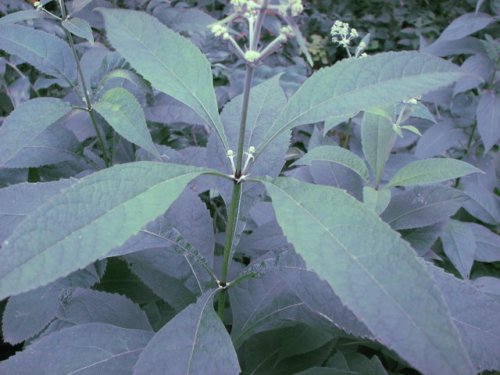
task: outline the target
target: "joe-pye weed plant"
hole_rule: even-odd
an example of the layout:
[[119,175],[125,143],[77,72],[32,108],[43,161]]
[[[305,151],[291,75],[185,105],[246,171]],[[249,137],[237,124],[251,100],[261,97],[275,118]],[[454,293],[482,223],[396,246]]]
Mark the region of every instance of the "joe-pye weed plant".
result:
[[[19,183],[0,190],[2,209],[9,218],[1,232],[0,269],[0,300],[9,297],[3,316],[3,335],[10,344],[25,342],[24,350],[0,364],[0,374],[257,374],[319,374],[386,373],[377,356],[370,359],[348,349],[358,339],[366,346],[384,353],[395,373],[409,366],[425,374],[472,374],[499,367],[497,316],[498,301],[422,258],[397,231],[416,218],[396,211],[393,192],[410,192],[415,211],[425,210],[426,199],[447,195],[440,214],[449,219],[465,199],[459,189],[441,183],[483,171],[451,157],[413,160],[385,179],[385,165],[397,137],[419,130],[405,122],[414,110],[423,109],[417,98],[428,92],[450,84],[467,74],[444,59],[416,52],[392,52],[366,56],[367,37],[358,42],[356,31],[340,21],[332,27],[332,40],[345,48],[350,57],[313,73],[289,99],[281,88],[279,74],[253,87],[254,72],[288,40],[301,35],[293,18],[303,10],[300,1],[281,2],[233,0],[232,14],[210,26],[210,31],[228,45],[245,66],[243,93],[231,99],[219,113],[210,63],[195,45],[143,11],[97,8],[104,21],[106,38],[112,48],[91,77],[87,76],[74,37],[94,43],[91,26],[76,15],[90,1],[74,1],[68,14],[64,0],[59,0],[57,15],[37,3],[38,10],[14,13],[0,20],[0,49],[31,64],[72,93],[64,98],[40,97],[22,102],[5,119],[0,130],[0,166],[5,169],[35,168],[72,160],[76,176],[52,182]],[[297,171],[294,178],[281,175],[293,127],[324,122],[326,131],[362,112],[361,148],[357,154],[339,145],[327,144],[311,148],[293,166],[339,165],[351,174],[355,187],[352,191],[306,182]],[[178,152],[153,142],[136,87],[170,96],[210,131],[207,148],[195,150],[203,156]],[[220,246],[216,244],[211,217],[200,197],[221,196],[227,207]],[[93,134],[79,143],[64,122],[83,114],[92,124]],[[41,19],[54,25],[64,38],[18,23]],[[120,144],[134,160],[119,164]],[[261,42],[265,23],[273,40]],[[450,260],[460,270],[459,257]]]

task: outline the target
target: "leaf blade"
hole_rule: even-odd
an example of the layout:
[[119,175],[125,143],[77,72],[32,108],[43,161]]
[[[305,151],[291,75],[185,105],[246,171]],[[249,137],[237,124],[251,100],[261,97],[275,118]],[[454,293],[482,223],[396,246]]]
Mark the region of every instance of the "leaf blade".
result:
[[[335,188],[311,185],[285,178],[262,180],[272,198],[278,220],[288,238],[306,261],[321,277],[328,281],[343,303],[367,326],[377,339],[394,350],[411,364],[424,373],[438,372],[442,374],[468,374],[473,372],[470,362],[447,312],[441,295],[420,261],[406,242],[379,220],[375,214],[344,192]],[[420,348],[432,346],[433,350],[422,355],[413,345]],[[412,343],[406,342],[397,335],[412,335]],[[359,233],[352,229],[354,223],[365,230]],[[350,212],[347,219],[341,212]],[[383,316],[390,316],[390,319],[379,319]],[[434,312],[431,317],[429,310]]]
[[98,172],[83,178],[39,208],[16,228],[12,236],[4,242],[0,257],[0,299],[41,286],[84,266],[97,259],[105,256],[112,249],[122,244],[149,222],[166,210],[180,194],[191,180],[207,170],[199,168],[178,165],[149,162],[137,162],[117,166]]
[[213,87],[210,63],[194,45],[176,33],[170,30],[156,19],[143,12],[124,10],[98,9],[104,18],[108,38],[114,48],[145,78],[157,89],[186,104],[212,126],[227,149],[228,144],[218,112],[216,99]]

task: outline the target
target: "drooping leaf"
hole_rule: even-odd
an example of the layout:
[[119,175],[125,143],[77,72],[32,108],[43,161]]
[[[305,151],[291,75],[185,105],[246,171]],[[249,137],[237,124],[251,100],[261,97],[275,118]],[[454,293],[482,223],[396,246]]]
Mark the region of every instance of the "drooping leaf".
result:
[[0,227],[0,241],[4,241],[12,232],[15,227],[23,220],[35,209],[51,197],[55,195],[65,188],[71,186],[77,179],[62,179],[57,181],[42,183],[30,183],[14,184],[0,190],[0,219],[2,223]]
[[80,18],[76,17],[72,17],[66,19],[61,22],[62,26],[71,33],[77,36],[87,40],[90,44],[94,45],[94,39],[92,31],[90,24],[86,21]]
[[[310,267],[329,283],[342,302],[362,321],[379,341],[393,350],[415,367],[425,373],[437,371],[442,374],[469,374],[473,372],[470,361],[460,341],[439,291],[412,249],[373,212],[341,190],[329,187],[311,185],[287,178],[279,178],[275,180],[262,180],[273,202],[278,220],[289,240]],[[410,335],[413,340],[406,340]]]
[[485,152],[489,151],[500,139],[500,126],[498,125],[500,122],[500,99],[495,94],[494,90],[487,90],[481,94],[476,112],[478,130],[485,147]]
[[123,328],[101,323],[90,323],[67,328],[44,337],[29,346],[23,351],[5,361],[0,362],[0,373],[12,375],[24,375],[28,374],[51,375],[94,374],[105,373],[109,375],[131,375],[133,366],[141,352],[153,335],[152,331]]
[[454,214],[462,205],[467,200],[467,196],[461,191],[446,186],[438,185],[433,186],[420,186],[404,191],[398,192],[394,192],[391,201],[385,211],[382,213],[381,218],[393,228],[398,230],[404,229],[424,227],[444,221]]
[[363,160],[352,152],[344,148],[336,146],[319,146],[310,150],[302,157],[293,164],[299,165],[310,165],[314,161],[326,161],[340,164],[354,171],[366,181],[368,181],[369,177],[368,170]]
[[9,298],[2,319],[2,330],[5,340],[12,344],[16,344],[33,337],[38,334],[56,317],[60,303],[64,294],[73,287],[91,287],[99,281],[100,277],[95,266],[91,265],[85,269],[74,272],[67,277],[56,281],[48,285]]
[[452,121],[448,119],[440,122],[432,126],[426,131],[423,134],[419,139],[415,151],[415,155],[420,158],[427,158],[441,155],[453,146],[458,145],[460,141],[466,141],[466,136],[462,128],[453,126]]
[[350,115],[357,112],[375,107],[392,105],[398,101],[421,95],[427,92],[449,84],[464,75],[457,66],[438,58],[415,52],[387,52],[359,59],[346,59],[336,64],[332,67],[322,69],[308,78],[295,94],[290,99],[268,131],[266,140],[258,149],[259,153],[276,136],[287,129],[300,125],[322,121],[332,116]]
[[89,323],[105,323],[124,328],[147,330],[152,330],[146,315],[142,309],[127,298],[121,295],[80,288],[74,288],[65,293],[57,313],[57,318],[71,324],[79,325]]
[[141,106],[135,97],[127,90],[120,87],[116,87],[105,92],[98,102],[92,106],[110,125],[115,131],[129,141],[138,145],[159,158],[159,154],[152,141]]
[[494,18],[486,14],[482,13],[467,13],[453,20],[447,28],[443,31],[439,37],[434,43],[438,43],[448,41],[460,39],[472,34],[487,27],[490,23],[494,21]]
[[460,160],[449,158],[434,158],[430,159],[418,160],[408,164],[397,172],[386,185],[386,187],[399,186],[407,186],[431,184],[457,178],[473,173],[484,173],[483,171],[471,165]]
[[396,135],[392,128],[392,122],[387,117],[380,114],[376,114],[369,112],[365,112],[363,116],[361,127],[361,137],[363,153],[373,172],[375,181],[377,184],[380,182],[384,168],[396,139]]
[[500,310],[500,301],[479,290],[472,284],[459,279],[428,263],[427,268],[440,289],[463,342],[474,365],[475,371],[470,373],[477,373],[486,370],[498,370],[500,366],[500,321],[498,317]]
[[481,262],[496,262],[500,261],[500,236],[494,233],[482,225],[473,223],[467,223],[473,234],[475,239],[476,252],[475,253],[475,259]]
[[134,368],[134,375],[159,374],[205,374],[236,375],[240,373],[240,369],[237,357],[229,335],[212,307],[214,291],[203,293],[196,303],[192,304],[178,314],[161,329],[155,335],[141,354]]
[[446,226],[441,236],[444,251],[447,256],[463,278],[468,279],[470,275],[470,271],[474,260],[476,245],[474,235],[468,224],[457,220],[450,220]]
[[226,149],[228,146],[226,136],[219,116],[215,94],[213,88],[211,68],[208,61],[193,44],[176,33],[170,30],[156,19],[144,12],[139,12],[130,10],[106,9],[99,9],[104,18],[108,38],[112,45],[132,66],[139,73],[157,89],[186,104],[214,128]]
[[15,12],[5,15],[0,18],[0,25],[10,23],[15,23],[24,21],[38,18],[42,18],[44,17],[44,13],[40,12],[35,9],[27,9],[29,10],[24,10]]
[[423,256],[427,254],[433,244],[436,242],[443,231],[446,223],[444,222],[439,222],[432,225],[409,229],[401,231],[403,238],[410,243],[411,247],[416,251],[419,256]]
[[9,23],[0,25],[0,48],[9,53],[16,55],[46,74],[63,79],[70,84],[75,81],[77,76],[76,64],[69,46],[62,40],[48,33],[24,26]]
[[11,237],[4,242],[0,257],[0,299],[26,291],[46,284],[77,269],[85,266],[94,260],[105,256],[112,249],[123,244],[126,240],[138,232],[142,227],[165,211],[179,195],[191,180],[207,170],[187,166],[149,162],[137,162],[117,166],[95,173],[83,178],[62,193],[37,209],[16,229]]
[[[71,107],[68,103],[56,98],[36,98],[25,102],[18,106],[5,120],[0,130],[0,167],[6,167],[22,155],[24,149],[32,144],[48,127],[71,111]],[[14,163],[16,167],[18,163]]]

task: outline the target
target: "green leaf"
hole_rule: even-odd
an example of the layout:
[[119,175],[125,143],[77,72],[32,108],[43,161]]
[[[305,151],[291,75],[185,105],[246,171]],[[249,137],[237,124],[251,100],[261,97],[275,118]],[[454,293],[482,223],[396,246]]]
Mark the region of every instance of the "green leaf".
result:
[[310,165],[314,161],[325,161],[340,164],[352,170],[360,176],[367,182],[369,179],[369,173],[364,161],[352,152],[344,148],[337,146],[319,146],[310,150],[302,157],[293,164],[298,165]]
[[390,202],[391,198],[391,193],[390,189],[384,189],[376,190],[369,186],[365,186],[363,189],[363,203],[369,208],[374,211],[379,215],[386,209]]
[[48,33],[31,28],[15,24],[4,24],[0,26],[0,49],[17,56],[34,66],[40,71],[49,75],[65,79],[68,83],[75,82],[77,75],[76,64],[69,46],[62,40]]
[[207,170],[188,166],[150,162],[137,162],[117,166],[95,173],[83,178],[38,208],[16,228],[11,237],[4,242],[0,254],[0,299],[42,286],[77,269],[82,268],[93,261],[106,256],[109,251],[121,245],[129,238],[137,233],[142,227],[165,211],[175,200],[191,180]]
[[422,373],[434,373],[454,375],[461,374],[466,375],[474,372],[440,293],[421,261],[407,243],[372,211],[343,191],[335,188],[309,184],[288,178],[262,179],[273,202],[277,218],[286,236],[306,262],[320,277],[328,281],[339,298],[367,327],[379,341],[397,353]]
[[90,24],[86,21],[80,18],[72,17],[73,18],[66,19],[62,21],[62,25],[65,29],[71,33],[88,41],[93,45],[94,43],[94,39],[92,31]]
[[203,294],[196,303],[192,304],[178,314],[156,333],[142,353],[134,367],[134,375],[143,375],[157,373],[159,368],[163,374],[202,374],[235,375],[240,374],[240,369],[237,356],[228,333],[222,322],[213,309],[213,300],[214,290]]
[[434,158],[430,159],[418,160],[408,164],[397,172],[388,183],[385,187],[400,186],[406,186],[432,184],[449,180],[473,173],[484,173],[483,171],[469,164],[459,160],[448,158]]
[[36,374],[45,375],[98,374],[117,375],[132,374],[132,367],[140,353],[153,335],[151,331],[123,328],[101,323],[90,323],[67,328],[44,337],[29,346],[23,351],[5,361],[0,362],[0,374],[17,375]]
[[142,108],[136,98],[128,91],[120,87],[116,87],[105,92],[99,101],[92,106],[110,125],[115,131],[129,141],[138,145],[157,157],[161,158],[151,138],[146,122]]
[[71,107],[68,103],[56,98],[35,98],[19,105],[5,120],[0,130],[0,167],[6,168],[20,156],[25,148],[31,146],[34,141],[52,124],[71,111]]
[[[384,168],[396,139],[396,135],[392,127],[391,117],[382,113],[376,114],[370,111],[364,113],[361,126],[361,140],[363,153],[374,174],[375,182],[378,185],[383,174]],[[388,109],[382,110],[379,111],[388,112]]]
[[171,96],[189,106],[215,130],[227,150],[228,147],[226,136],[220,119],[214,90],[210,63],[194,44],[172,31],[162,24],[155,18],[143,12],[129,10],[105,9],[99,9],[104,18],[107,36],[111,44],[132,66],[139,73],[157,89]]
[[446,61],[436,57],[416,52],[389,52],[358,59],[345,59],[331,67],[321,69],[306,80],[282,110],[281,114],[269,129],[267,141],[259,147],[258,152],[262,151],[272,139],[285,130],[301,125],[325,120],[332,116],[353,115],[351,114],[374,107],[387,106],[402,100],[417,96],[451,83],[464,75],[458,67]]

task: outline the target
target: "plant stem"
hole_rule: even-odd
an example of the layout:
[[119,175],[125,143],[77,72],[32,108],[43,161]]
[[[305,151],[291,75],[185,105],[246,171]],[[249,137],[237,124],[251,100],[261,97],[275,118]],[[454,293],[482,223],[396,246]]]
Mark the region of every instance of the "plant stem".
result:
[[[110,161],[108,157],[106,152],[106,148],[104,144],[102,136],[97,123],[97,119],[94,111],[92,107],[89,95],[84,78],[83,72],[81,67],[79,58],[77,54],[72,34],[63,27],[66,36],[76,64],[78,74],[80,81],[81,86],[84,96],[86,107],[98,139],[99,146],[101,150],[106,167],[109,167]],[[62,19],[67,19],[67,14],[64,2],[64,0],[58,0],[61,12]]]
[[[236,160],[236,168],[233,183],[233,190],[228,215],[228,221],[226,227],[226,235],[220,284],[222,287],[226,287],[230,261],[234,239],[239,213],[243,182],[239,180],[242,176],[243,151],[244,147],[248,108],[251,85],[254,69],[252,65],[247,63],[246,69],[241,118],[239,133],[238,146]],[[218,299],[218,315],[223,321],[225,307],[226,295],[226,291],[222,290],[219,294]]]

